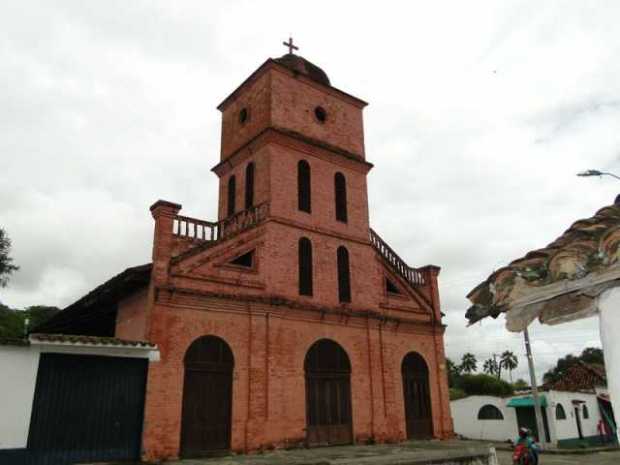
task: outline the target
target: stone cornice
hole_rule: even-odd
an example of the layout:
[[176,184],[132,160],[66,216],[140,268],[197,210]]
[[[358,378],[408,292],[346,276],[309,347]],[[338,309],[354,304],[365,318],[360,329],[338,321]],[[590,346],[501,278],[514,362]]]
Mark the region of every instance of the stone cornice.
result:
[[318,150],[327,152],[331,155],[339,155],[343,161],[351,162],[356,165],[366,174],[374,165],[366,160],[360,155],[290,130],[274,127],[269,127],[264,129],[211,169],[215,173],[220,177],[224,175],[236,164],[250,155],[246,152],[252,153],[270,142],[274,142],[289,146],[296,145],[295,149],[300,149],[307,148],[306,153],[313,154]]

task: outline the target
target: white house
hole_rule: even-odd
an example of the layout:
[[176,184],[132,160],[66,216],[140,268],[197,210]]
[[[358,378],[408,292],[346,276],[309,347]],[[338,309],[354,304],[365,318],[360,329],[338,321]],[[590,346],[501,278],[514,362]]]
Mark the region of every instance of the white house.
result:
[[[92,450],[99,456],[92,459],[106,459],[120,452],[123,458],[139,458],[147,360],[159,358],[157,348],[148,343],[84,336],[31,335],[29,339],[12,339],[0,338],[0,391],[2,395],[2,405],[0,417],[0,463],[13,465],[46,463],[62,464],[81,460],[80,454],[92,452],[83,450],[92,441],[114,445],[115,440],[124,447]],[[97,431],[110,431],[103,438]]]
[[492,396],[471,396],[451,402],[451,408],[455,433],[469,439],[474,439],[498,441],[514,440],[518,432],[516,413],[515,409],[506,406],[506,399]]
[[[472,396],[450,402],[455,433],[469,439],[500,441],[516,440],[520,427],[527,427],[537,435],[532,396],[527,395],[503,398],[491,396]],[[600,436],[599,421],[604,420],[605,398],[604,393],[586,393],[549,390],[544,392],[541,397],[547,441],[557,447],[578,447],[582,445],[600,445],[606,441]],[[612,439],[610,434],[606,440]]]

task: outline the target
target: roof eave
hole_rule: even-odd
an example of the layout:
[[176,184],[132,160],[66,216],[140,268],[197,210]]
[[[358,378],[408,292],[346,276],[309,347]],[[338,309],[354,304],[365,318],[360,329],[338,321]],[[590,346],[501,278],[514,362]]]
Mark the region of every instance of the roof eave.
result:
[[[271,67],[275,67],[288,73],[293,74],[295,72],[271,58],[269,58],[261,65],[220,103],[216,108],[220,111],[224,111],[228,106],[236,97],[245,86],[254,81]],[[352,103],[362,108],[363,108],[369,104],[367,102],[339,89],[333,86],[321,83],[303,75],[299,75],[304,79],[306,79],[312,83],[324,87],[331,90],[352,101]]]

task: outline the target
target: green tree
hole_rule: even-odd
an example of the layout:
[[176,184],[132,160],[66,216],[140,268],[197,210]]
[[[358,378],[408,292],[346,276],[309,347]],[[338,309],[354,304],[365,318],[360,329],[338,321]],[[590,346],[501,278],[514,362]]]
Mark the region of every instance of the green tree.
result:
[[581,354],[580,358],[583,362],[587,363],[603,365],[605,364],[604,359],[604,355],[602,349],[598,348],[589,347],[584,349]]
[[467,374],[462,376],[461,385],[461,389],[468,395],[484,395],[503,396],[501,397],[512,395],[514,392],[513,386],[503,380],[497,378],[486,374]]
[[569,354],[559,359],[558,360],[555,367],[546,372],[543,377],[545,383],[552,383],[561,379],[571,367],[577,364],[581,361],[592,364],[596,364],[604,366],[604,362],[603,351],[598,348],[589,347],[584,349],[580,355],[576,356],[572,354]]
[[494,358],[490,358],[484,361],[483,368],[484,373],[485,373],[489,375],[495,376],[499,379],[499,366],[495,359]]
[[10,256],[11,246],[11,241],[4,229],[0,228],[0,287],[6,287],[11,274],[19,269],[19,267],[13,264],[13,260]]
[[28,307],[24,311],[24,318],[28,318],[28,329],[29,331],[43,323],[59,312],[60,310],[58,307],[52,306],[37,305]]
[[513,384],[514,389],[517,390],[524,390],[529,388],[529,384],[523,379],[519,378]]
[[460,371],[461,373],[465,373],[469,374],[477,371],[477,360],[474,354],[468,352],[463,355],[461,360]]
[[24,321],[22,312],[12,309],[4,305],[0,304],[0,337],[9,338],[19,338],[24,336],[24,332],[23,325]]
[[518,359],[514,353],[510,351],[504,351],[501,355],[499,366],[500,364],[500,369],[502,367],[508,370],[510,376],[510,380],[512,383],[512,371],[518,367]]
[[[0,337],[13,338],[21,338],[25,336],[28,330],[33,328],[47,320],[60,311],[57,307],[43,306],[32,306],[22,310],[12,309],[4,305],[0,304]],[[26,328],[26,319],[28,319],[28,325]]]
[[461,376],[460,367],[455,364],[450,358],[446,358],[446,363],[448,374],[449,387],[454,388],[458,386],[460,377]]
[[449,391],[449,397],[451,401],[461,399],[467,397],[467,394],[462,389],[458,388],[450,388]]

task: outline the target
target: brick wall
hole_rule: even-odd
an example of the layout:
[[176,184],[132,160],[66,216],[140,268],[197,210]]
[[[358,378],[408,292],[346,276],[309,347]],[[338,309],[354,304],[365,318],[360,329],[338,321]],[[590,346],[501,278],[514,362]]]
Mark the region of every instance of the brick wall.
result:
[[147,305],[147,289],[134,294],[119,302],[117,312],[115,336],[122,339],[133,340],[147,340],[147,335],[146,321],[147,317],[146,309]]
[[442,352],[436,353],[435,339],[443,334],[429,331],[428,326],[381,324],[377,320],[353,317],[347,320],[335,315],[323,316],[288,307],[191,296],[180,293],[163,293],[154,311],[151,339],[158,342],[162,360],[150,365],[145,417],[144,448],[148,459],[174,457],[179,454],[183,381],[183,357],[190,344],[203,335],[217,335],[229,343],[235,359],[233,382],[232,449],[241,452],[303,443],[305,435],[305,393],[304,360],[309,347],[322,337],[337,341],[348,354],[352,366],[351,379],[354,438],[359,442],[372,437],[379,441],[397,441],[405,439],[404,405],[400,368],[403,357],[412,350],[420,353],[428,363],[435,435],[442,438],[450,433],[445,364]]

